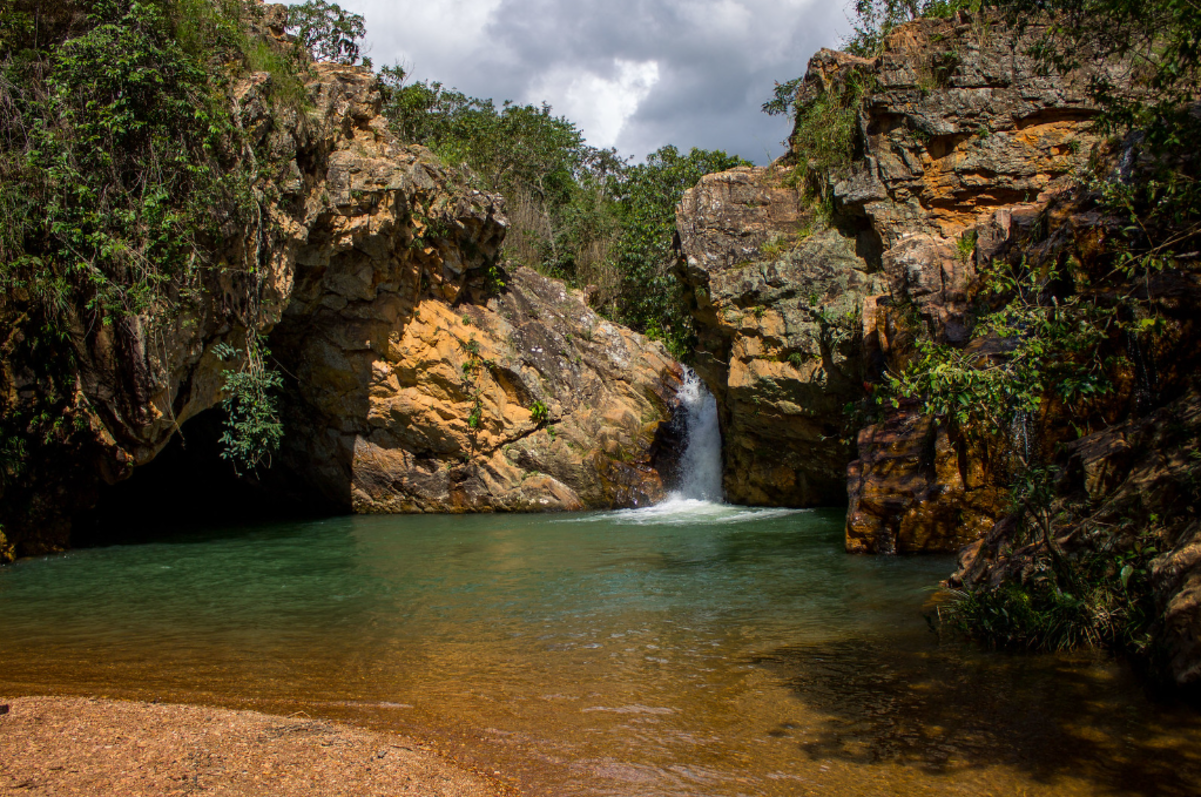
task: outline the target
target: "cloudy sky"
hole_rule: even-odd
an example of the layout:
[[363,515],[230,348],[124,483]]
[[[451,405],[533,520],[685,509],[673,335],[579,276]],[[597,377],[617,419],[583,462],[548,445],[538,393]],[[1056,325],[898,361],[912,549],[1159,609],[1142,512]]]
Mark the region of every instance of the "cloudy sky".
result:
[[368,34],[366,53],[379,66],[400,62],[415,80],[436,80],[474,96],[536,104],[547,101],[557,113],[574,121],[594,146],[613,147],[638,159],[666,144],[724,150],[762,164],[779,155],[790,125],[780,117],[768,117],[759,110],[775,84],[803,74],[808,58],[822,46],[835,46],[849,29],[843,0],[351,0],[338,0],[341,6],[365,16]]

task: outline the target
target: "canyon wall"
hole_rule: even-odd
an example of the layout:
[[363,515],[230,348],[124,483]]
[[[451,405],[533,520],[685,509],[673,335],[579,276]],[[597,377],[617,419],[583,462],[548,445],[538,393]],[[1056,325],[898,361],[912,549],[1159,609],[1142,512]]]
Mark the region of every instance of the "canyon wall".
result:
[[[1073,615],[1083,628],[1114,628],[1144,611],[1154,618],[1137,639],[1113,640],[1177,687],[1201,685],[1201,465],[1197,453],[1198,374],[1201,370],[1201,272],[1195,251],[1128,279],[1117,255],[1132,222],[1106,195],[1137,184],[1157,158],[1138,134],[1107,141],[1090,123],[1097,114],[1086,90],[1096,76],[1122,81],[1125,63],[1094,63],[1066,75],[1045,73],[1028,53],[1043,29],[1032,23],[1020,35],[962,11],[949,19],[921,20],[896,28],[874,60],[826,50],[813,57],[796,97],[800,112],[790,152],[773,166],[709,175],[686,196],[678,212],[680,265],[700,330],[699,369],[719,399],[726,438],[727,491],[737,500],[764,505],[807,505],[847,501],[846,549],[856,553],[960,552],[959,568],[947,585],[985,601],[1061,588],[1106,617]],[[985,274],[1003,268],[1059,277],[1046,294],[1086,303],[1111,319],[1095,342],[1105,388],[1072,405],[1050,384],[1035,409],[1015,414],[1014,429],[974,429],[970,439],[956,423],[930,412],[922,394],[872,399],[925,353],[921,341],[959,352],[981,367],[1004,361],[1025,331],[980,336],[974,325],[996,306]],[[844,159],[830,158],[830,142],[839,135],[839,113],[850,114]],[[1014,485],[1020,477],[1037,482],[1015,497]],[[1032,530],[1030,517],[1041,518],[1046,532]],[[1175,168],[1195,175],[1191,160]],[[989,642],[1007,643],[995,628]],[[1046,504],[1030,505],[1033,489]]]
[[[691,291],[700,332],[700,371],[721,403],[726,435],[727,492],[734,499],[756,504],[811,506],[849,501],[847,549],[858,552],[952,551],[977,538],[1005,508],[1004,491],[977,457],[913,405],[896,407],[866,426],[852,412],[888,369],[903,370],[922,330],[942,342],[967,343],[966,314],[977,284],[974,238],[984,230],[1007,229],[1014,215],[1033,212],[1070,185],[1096,140],[1086,124],[1097,113],[1085,94],[1089,75],[1046,76],[1025,52],[1042,30],[1033,25],[1020,40],[964,13],[948,20],[920,20],[897,29],[875,60],[824,49],[812,58],[797,97],[798,108],[825,102],[850,114],[845,162],[815,163],[798,126],[789,153],[773,166],[709,175],[685,197],[679,211],[681,272]],[[833,126],[809,134],[836,137]]]
[[[665,489],[658,468],[673,457],[666,433],[683,373],[661,345],[600,318],[562,284],[522,269],[507,271],[499,256],[506,228],[502,198],[476,190],[424,148],[398,142],[380,113],[381,95],[375,77],[363,68],[316,62],[307,70],[306,103],[282,107],[272,100],[272,74],[261,72],[244,76],[231,91],[236,123],[248,133],[263,177],[255,187],[258,221],[249,229],[226,229],[196,283],[174,294],[172,312],[123,316],[99,324],[85,307],[67,307],[70,333],[60,360],[50,364],[28,344],[31,299],[19,293],[0,299],[0,336],[5,348],[0,384],[10,418],[58,417],[53,434],[33,442],[0,482],[0,561],[64,549],[106,486],[137,476],[197,415],[222,403],[226,376],[251,338],[265,335],[282,376],[283,445],[259,483],[295,495],[320,496],[328,509],[363,512],[533,510],[636,506],[656,499]],[[267,6],[262,17],[262,34],[283,41],[284,9]]]

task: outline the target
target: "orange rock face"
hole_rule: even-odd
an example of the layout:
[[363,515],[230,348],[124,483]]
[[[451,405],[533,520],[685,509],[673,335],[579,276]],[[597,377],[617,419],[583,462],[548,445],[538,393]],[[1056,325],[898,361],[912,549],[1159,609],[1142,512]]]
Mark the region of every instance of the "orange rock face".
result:
[[[655,461],[661,454],[660,426],[670,419],[682,372],[661,346],[600,318],[562,284],[523,270],[506,271],[498,260],[507,225],[502,198],[475,190],[422,146],[406,146],[387,128],[377,78],[367,68],[312,63],[305,111],[274,108],[269,73],[253,73],[232,88],[233,113],[257,146],[261,219],[251,229],[223,231],[222,249],[170,314],[124,319],[110,325],[77,325],[77,372],[63,411],[69,442],[33,454],[20,480],[0,482],[0,561],[63,549],[71,543],[73,523],[93,507],[104,484],[121,482],[148,466],[190,420],[222,402],[227,364],[217,353],[264,334],[285,375],[283,447],[262,482],[302,497],[321,496],[323,505],[363,512],[533,510],[631,506],[653,501],[664,489]],[[13,357],[0,362],[0,385],[11,407],[37,406],[37,370]],[[0,336],[16,312],[0,299]]]
[[[700,371],[721,403],[726,441],[726,493],[748,503],[784,505],[834,504],[849,498],[847,547],[858,552],[952,551],[975,539],[1005,511],[1004,493],[977,452],[966,449],[912,409],[890,413],[860,433],[843,411],[888,370],[903,370],[921,333],[955,345],[967,343],[978,278],[970,235],[1009,241],[1012,215],[1040,207],[1068,185],[1096,139],[1086,126],[1096,112],[1087,98],[1088,73],[1045,77],[1010,31],[991,30],[986,20],[962,14],[950,19],[920,21],[899,27],[875,60],[823,49],[811,61],[797,98],[801,106],[825,98],[834,102],[861,87],[848,162],[816,175],[808,153],[797,147],[772,168],[711,174],[686,196],[680,208],[681,268],[694,294],[702,348]],[[823,212],[804,186],[825,191],[832,205]]]

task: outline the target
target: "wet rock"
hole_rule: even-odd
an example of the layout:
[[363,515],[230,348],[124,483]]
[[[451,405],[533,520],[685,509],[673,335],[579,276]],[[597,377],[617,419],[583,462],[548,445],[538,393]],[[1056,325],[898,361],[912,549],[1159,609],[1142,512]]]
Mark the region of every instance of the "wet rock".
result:
[[789,168],[740,169],[707,176],[686,193],[677,214],[682,272],[694,298],[701,339],[695,367],[719,401],[723,423],[726,498],[746,504],[805,506],[839,503],[843,499],[849,448],[844,436],[843,407],[862,395],[865,364],[862,342],[865,299],[883,292],[885,283],[861,255],[863,243],[856,234],[828,226],[789,183]]
[[848,467],[847,551],[858,553],[907,553],[955,550],[979,538],[1008,507],[1005,491],[991,484],[963,444],[953,439],[948,429],[912,406],[889,412],[883,421],[860,430],[858,438],[859,458]]

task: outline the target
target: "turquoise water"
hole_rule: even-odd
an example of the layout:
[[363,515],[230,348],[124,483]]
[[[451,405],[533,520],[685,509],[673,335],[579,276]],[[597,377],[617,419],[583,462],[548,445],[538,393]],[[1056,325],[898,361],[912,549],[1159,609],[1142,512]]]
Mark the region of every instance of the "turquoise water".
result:
[[503,770],[530,794],[662,795],[851,794],[1185,794],[1197,782],[1200,730],[1194,714],[1147,704],[1121,668],[1087,658],[1019,657],[980,653],[932,634],[923,615],[932,587],[954,567],[952,558],[849,557],[842,550],[842,514],[832,511],[747,510],[687,501],[652,510],[581,515],[506,515],[354,517],[215,529],[25,561],[0,570],[0,693],[79,693],[210,703],[335,717],[442,739],[469,761]]

